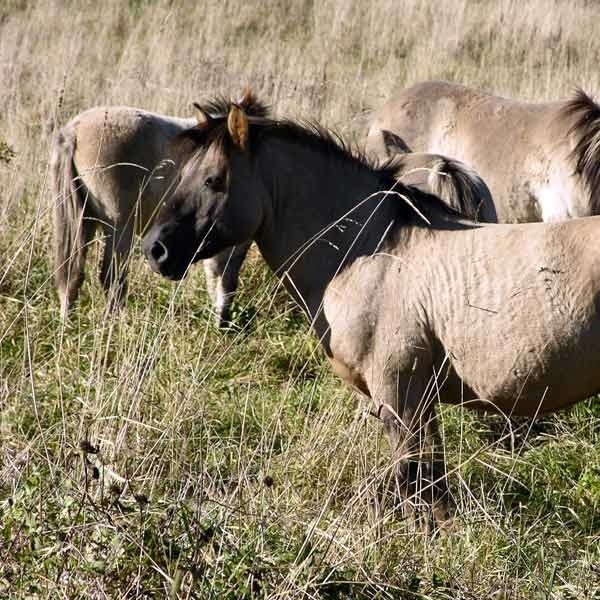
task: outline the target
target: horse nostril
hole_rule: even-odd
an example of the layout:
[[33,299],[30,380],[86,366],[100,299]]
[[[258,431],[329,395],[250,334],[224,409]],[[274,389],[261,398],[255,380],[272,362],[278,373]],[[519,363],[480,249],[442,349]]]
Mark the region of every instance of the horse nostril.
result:
[[167,260],[168,256],[168,251],[164,243],[157,239],[153,244],[151,248],[150,253],[152,257],[159,265],[163,263]]

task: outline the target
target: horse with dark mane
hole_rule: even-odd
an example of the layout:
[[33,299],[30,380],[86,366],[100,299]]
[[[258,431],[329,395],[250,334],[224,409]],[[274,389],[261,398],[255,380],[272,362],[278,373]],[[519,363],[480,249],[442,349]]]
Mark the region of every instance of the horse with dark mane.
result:
[[222,102],[219,111],[206,111],[203,121],[178,136],[185,157],[177,185],[144,240],[144,250],[153,269],[172,280],[183,277],[192,262],[210,257],[230,246],[255,240],[265,261],[303,308],[337,375],[372,400],[391,438],[397,485],[408,505],[418,502],[428,504],[438,525],[448,521],[452,512],[434,411],[438,401],[515,415],[532,415],[559,410],[600,391],[600,218],[589,218],[549,224],[485,225],[467,220],[435,196],[398,181],[393,162],[377,168],[318,126],[251,116],[260,103],[248,93],[239,103]]
[[[177,171],[170,142],[180,133],[196,124],[196,120],[162,115],[131,107],[110,106],[92,108],[74,117],[58,132],[53,145],[51,174],[54,197],[54,232],[55,278],[62,314],[65,318],[78,295],[83,280],[87,249],[98,229],[103,235],[104,249],[100,272],[100,280],[112,309],[122,305],[127,285],[127,264],[135,233],[141,234],[151,223],[158,207],[168,192]],[[493,207],[489,191],[481,179],[464,165],[437,155],[411,154],[398,159],[398,176],[409,178],[412,183],[435,192],[449,204],[480,220],[495,220],[489,217],[489,207]],[[230,321],[230,311],[237,287],[240,270],[248,250],[249,243],[222,252],[203,262],[209,295],[213,303],[217,324],[225,327]],[[205,106],[205,110],[219,110],[219,105]],[[262,112],[253,116],[266,115],[266,107],[256,108]]]

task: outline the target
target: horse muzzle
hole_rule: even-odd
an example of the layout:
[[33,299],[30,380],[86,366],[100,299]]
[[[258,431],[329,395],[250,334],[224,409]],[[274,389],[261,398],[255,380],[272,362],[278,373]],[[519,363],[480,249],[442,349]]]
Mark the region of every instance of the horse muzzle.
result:
[[143,251],[152,271],[161,275],[169,279],[178,280],[184,277],[187,270],[187,264],[184,266],[179,264],[180,262],[175,257],[169,249],[167,244],[160,238],[160,232],[151,232],[146,237],[143,242]]

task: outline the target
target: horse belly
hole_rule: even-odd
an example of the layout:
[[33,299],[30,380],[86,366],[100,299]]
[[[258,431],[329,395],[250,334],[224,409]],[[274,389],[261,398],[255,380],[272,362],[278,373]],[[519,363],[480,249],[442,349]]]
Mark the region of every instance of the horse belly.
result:
[[600,321],[597,314],[580,314],[576,311],[566,310],[552,318],[527,324],[523,321],[524,330],[519,334],[507,326],[503,335],[493,327],[488,328],[490,339],[472,352],[468,358],[455,365],[456,369],[467,388],[473,390],[472,403],[474,407],[527,415],[553,411],[585,399],[600,390]]
[[[600,362],[578,351],[571,360],[565,360],[561,357],[549,357],[548,364],[532,363],[519,363],[504,377],[500,377],[495,381],[487,381],[487,385],[481,386],[480,393],[475,393],[466,405],[470,407],[517,415],[530,416],[556,411],[591,397],[600,391],[600,379],[597,375],[600,371]],[[598,347],[595,354],[598,356]]]
[[[462,275],[449,282],[442,281],[447,292],[438,291],[439,311],[435,314],[436,334],[458,377],[472,393],[468,400],[478,400],[499,410],[527,414],[555,410],[591,396],[600,389],[600,258],[597,248],[598,219],[592,218],[550,225],[508,226],[492,226],[473,232],[470,258]],[[448,393],[444,401],[460,402],[461,398]]]

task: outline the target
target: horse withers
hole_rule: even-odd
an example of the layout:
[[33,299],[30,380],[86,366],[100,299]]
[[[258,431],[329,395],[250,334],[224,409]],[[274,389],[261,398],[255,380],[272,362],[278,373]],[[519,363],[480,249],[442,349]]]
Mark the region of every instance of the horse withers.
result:
[[367,153],[384,158],[391,152],[419,152],[438,153],[463,161],[478,172],[490,188],[499,222],[548,222],[600,214],[600,106],[581,90],[576,91],[570,99],[542,103],[524,102],[491,95],[475,89],[456,84],[438,81],[429,81],[417,84],[402,91],[375,112],[366,143]]
[[144,251],[153,269],[171,279],[183,278],[191,262],[210,257],[229,246],[255,240],[263,257],[306,312],[336,374],[373,401],[391,439],[398,487],[408,505],[428,506],[437,524],[448,523],[452,511],[434,410],[438,402],[517,415],[531,416],[562,409],[600,391],[600,217],[546,224],[482,224],[467,220],[434,196],[399,182],[391,165],[375,168],[363,157],[354,154],[325,131],[292,122],[249,117],[258,102],[249,94],[240,103],[222,103],[220,116],[207,115],[201,124],[178,135],[189,151],[176,192],[165,202],[144,241]]
[[[108,296],[110,309],[118,308],[124,300],[127,282],[127,261],[135,233],[142,233],[151,222],[158,206],[173,183],[174,168],[169,145],[175,136],[196,124],[196,119],[185,119],[161,115],[130,107],[96,107],[77,115],[58,132],[52,148],[51,171],[54,199],[54,234],[55,280],[61,306],[61,315],[65,318],[78,295],[83,279],[87,249],[98,229],[103,232],[104,248],[99,278]],[[229,324],[231,304],[237,287],[239,271],[248,249],[248,244],[225,250],[204,262],[208,291],[214,306],[217,322],[221,327]]]

